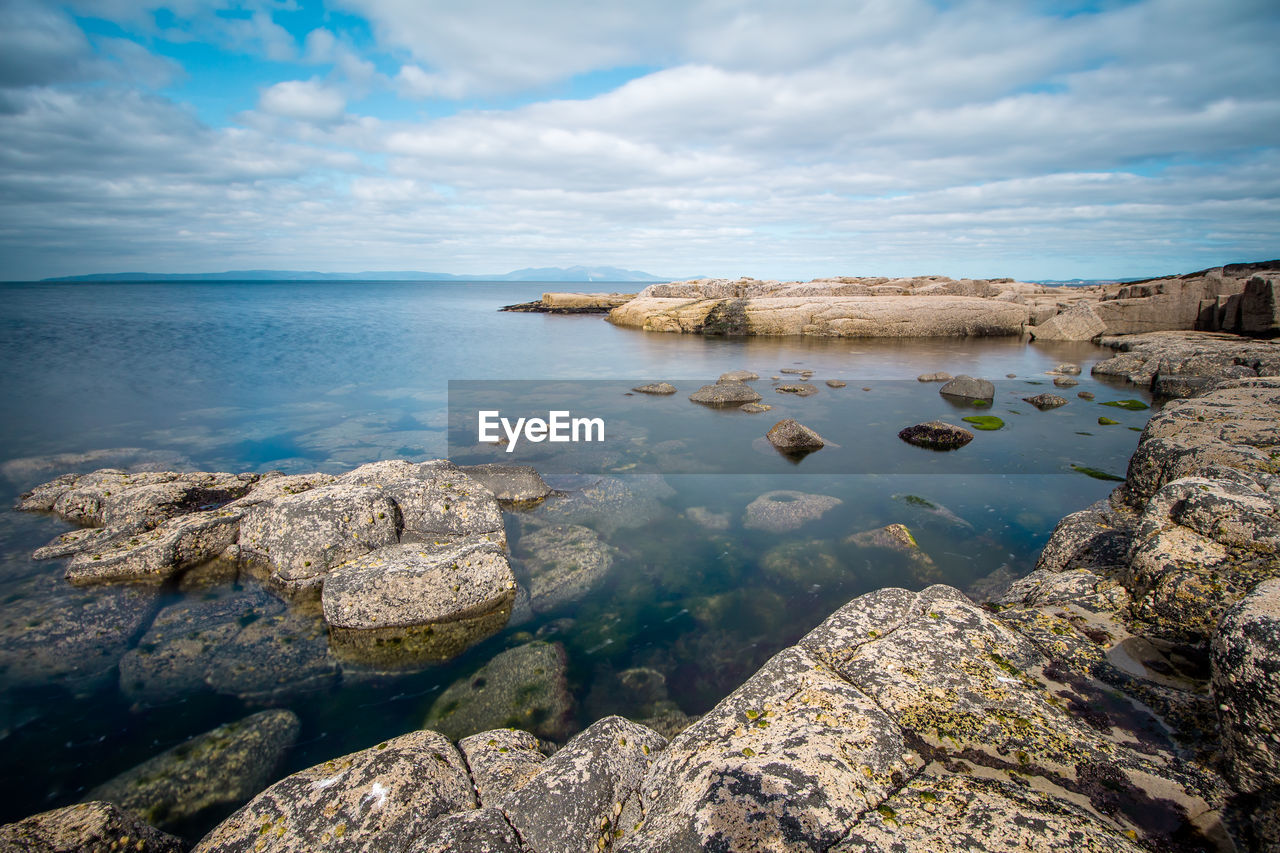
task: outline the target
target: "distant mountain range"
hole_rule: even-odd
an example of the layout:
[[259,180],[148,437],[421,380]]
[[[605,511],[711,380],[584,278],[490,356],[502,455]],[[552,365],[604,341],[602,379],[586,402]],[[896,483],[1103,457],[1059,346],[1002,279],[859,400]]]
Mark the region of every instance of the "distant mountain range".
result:
[[589,267],[580,265],[567,268],[552,267],[519,269],[505,274],[485,275],[458,275],[445,273],[412,271],[369,271],[350,273],[329,273],[314,271],[270,270],[242,270],[208,273],[147,273],[137,272],[107,273],[49,278],[44,281],[93,282],[201,281],[455,281],[544,282],[666,282],[678,279],[658,277],[645,272],[611,267]]

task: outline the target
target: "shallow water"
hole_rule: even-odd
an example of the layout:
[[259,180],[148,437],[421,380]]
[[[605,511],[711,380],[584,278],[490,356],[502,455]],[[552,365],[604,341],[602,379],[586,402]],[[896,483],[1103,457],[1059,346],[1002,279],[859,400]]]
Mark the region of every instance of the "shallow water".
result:
[[[886,585],[917,587],[939,579],[976,593],[1027,572],[1057,519],[1106,495],[1114,484],[1070,471],[1072,462],[1120,475],[1149,413],[1099,407],[1104,399],[1147,398],[1134,388],[1092,380],[1088,367],[1109,354],[1088,344],[1031,345],[1015,340],[712,339],[615,329],[598,317],[498,313],[501,305],[532,299],[555,284],[230,283],[0,284],[0,392],[7,403],[0,424],[4,500],[65,471],[135,463],[233,471],[340,472],[382,458],[432,459],[445,454],[449,380],[601,380],[590,387],[608,389],[634,456],[593,456],[585,468],[610,474],[638,460],[666,473],[664,482],[622,475],[643,497],[620,513],[589,513],[572,518],[594,528],[613,551],[612,569],[587,595],[510,625],[449,661],[391,675],[341,665],[328,677],[247,701],[200,686],[173,691],[161,701],[116,676],[116,661],[127,649],[136,663],[146,618],[120,648],[107,649],[93,679],[60,670],[57,654],[29,654],[22,640],[43,618],[71,622],[96,592],[72,593],[60,582],[60,562],[34,563],[29,553],[68,527],[53,517],[0,513],[0,754],[9,771],[0,783],[0,821],[75,801],[94,785],[178,742],[268,704],[293,708],[302,719],[302,734],[282,773],[416,729],[439,692],[504,650],[536,636],[564,643],[578,727],[608,713],[640,714],[645,698],[620,686],[619,674],[640,666],[662,674],[670,700],[687,714],[703,713],[772,655],[855,595]],[[958,411],[914,376],[938,370],[1004,379],[993,412],[1007,423],[956,454],[930,454],[897,441],[896,430],[919,419],[987,413]],[[835,497],[841,504],[793,532],[768,532],[743,525],[749,503],[775,488]],[[757,371],[770,413],[752,416],[704,409],[684,399],[699,384],[738,367]],[[782,416],[796,416],[836,443],[795,465],[751,441]],[[846,541],[849,535],[894,523],[906,523],[934,568]],[[1044,372],[1062,360],[1081,364],[1080,386],[1059,391],[1071,405],[1039,413],[1020,397],[1055,389]],[[506,516],[518,575],[527,573],[522,542],[554,508],[553,502]],[[767,378],[786,366],[814,369],[818,396],[798,398],[773,393]],[[605,382],[674,381],[682,393],[667,399],[628,397]],[[665,428],[679,428],[684,452],[664,457],[650,453]],[[164,603],[199,600],[226,590],[166,591]],[[215,815],[177,829],[197,835]],[[827,389],[826,378],[845,379],[847,388]],[[1094,404],[1075,397],[1083,389],[1098,393]],[[1101,414],[1121,423],[1099,427]]]

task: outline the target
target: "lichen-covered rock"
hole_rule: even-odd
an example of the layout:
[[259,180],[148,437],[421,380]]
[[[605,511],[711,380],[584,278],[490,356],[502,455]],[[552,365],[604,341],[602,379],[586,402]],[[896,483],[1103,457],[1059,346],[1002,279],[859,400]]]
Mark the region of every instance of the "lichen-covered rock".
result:
[[440,818],[430,825],[423,834],[405,849],[406,853],[528,853],[508,821],[501,811],[491,808],[481,808],[472,811],[456,812]]
[[241,522],[239,544],[246,559],[266,566],[269,582],[289,592],[319,588],[329,570],[350,560],[399,541],[396,503],[375,487],[334,484],[283,497],[251,507]]
[[778,422],[765,434],[772,446],[785,453],[806,453],[820,449],[825,446],[826,442],[820,435],[813,430],[792,419],[788,418]]
[[573,704],[566,685],[566,657],[561,645],[535,641],[500,653],[469,677],[457,680],[442,692],[432,705],[423,726],[441,732],[456,740],[477,732],[506,727],[522,729],[552,740],[564,739],[569,730]]
[[704,386],[690,396],[689,400],[711,406],[736,406],[746,403],[757,402],[762,399],[761,395],[745,383],[728,381]]
[[166,581],[184,570],[212,560],[233,545],[237,540],[242,513],[225,509],[215,509],[168,519],[153,530],[121,533],[105,541],[79,551],[68,563],[66,578],[76,585],[125,581],[159,583]]
[[106,801],[135,814],[151,825],[167,828],[220,808],[242,804],[263,789],[270,781],[283,756],[295,743],[300,725],[297,715],[288,710],[267,710],[192,738],[124,772],[91,790],[86,796],[86,801]]
[[0,849],[6,853],[110,853],[126,850],[142,853],[182,853],[188,846],[180,839],[162,832],[140,821],[133,815],[109,803],[89,802],[52,810],[0,827]]
[[1232,780],[1239,790],[1247,792],[1268,792],[1270,799],[1280,799],[1280,579],[1273,579],[1260,584],[1225,614],[1213,640],[1213,686],[1221,720],[1223,741]]
[[1060,520],[1038,558],[1036,568],[1052,572],[1060,572],[1078,568],[1084,568],[1105,572],[1119,572],[1126,562],[1138,516],[1120,502],[1103,499],[1085,509],[1069,515]]
[[1043,393],[1022,399],[1028,403],[1042,411],[1058,408],[1062,406],[1067,405],[1068,401],[1060,396],[1048,393]]
[[430,545],[419,542],[385,547],[349,562],[329,573],[323,586],[322,599],[325,621],[334,628],[359,630],[413,626],[452,621],[489,612],[510,604],[515,592],[515,580],[504,550],[487,540],[465,544]]
[[362,851],[370,849],[409,849],[435,819],[448,813],[476,808],[477,804],[465,763],[453,744],[436,732],[416,731],[352,754],[328,761],[294,774],[270,786],[209,833],[195,848],[200,853],[247,853],[254,850],[291,851]]
[[974,378],[964,374],[960,374],[946,382],[939,390],[940,395],[963,400],[991,401],[994,397],[995,389],[993,383],[984,379]]
[[535,613],[547,612],[584,596],[608,574],[613,562],[613,549],[601,540],[594,531],[581,525],[563,525],[557,524],[537,528],[522,536],[517,546],[529,573],[530,605]]
[[533,853],[590,853],[610,847],[629,828],[643,820],[639,795],[641,780],[667,742],[665,738],[648,728],[615,716],[601,719],[576,736],[538,767],[532,777],[501,800],[499,806],[518,833],[525,847]]
[[529,732],[507,728],[478,733],[461,739],[457,745],[465,757],[482,806],[495,806],[505,795],[519,789],[535,775],[547,756],[541,741]]
[[491,491],[500,502],[521,505],[536,503],[549,495],[552,491],[536,470],[530,466],[489,463],[469,466],[462,469],[466,474]]
[[20,498],[18,509],[25,511],[49,511],[75,524],[108,527],[120,532],[133,532],[151,529],[166,520],[207,506],[224,504],[245,495],[259,479],[259,475],[199,472],[129,472],[118,469],[102,469],[85,475],[67,475],[37,487]]
[[940,421],[931,421],[907,427],[899,431],[898,437],[904,441],[913,445],[934,450],[953,450],[964,446],[973,440],[974,435],[971,431],[955,425]]
[[826,849],[841,838],[862,813],[889,796],[918,765],[908,753],[898,728],[871,700],[802,648],[790,648],[780,653],[694,725],[679,735],[659,754],[643,785],[644,823],[624,826],[623,851],[720,849]]
[[1229,374],[1235,367],[1246,366],[1253,375],[1272,376],[1280,374],[1280,346],[1273,341],[1259,341],[1228,334],[1198,331],[1162,331],[1139,334],[1104,336],[1099,343],[1118,351],[1112,358],[1096,362],[1091,371],[1096,375],[1121,377],[1141,386],[1150,386],[1158,374],[1210,379]]
[[792,490],[774,490],[760,495],[747,506],[743,523],[746,528],[762,530],[775,533],[790,531],[816,520],[843,503],[840,499],[825,495],[810,494]]

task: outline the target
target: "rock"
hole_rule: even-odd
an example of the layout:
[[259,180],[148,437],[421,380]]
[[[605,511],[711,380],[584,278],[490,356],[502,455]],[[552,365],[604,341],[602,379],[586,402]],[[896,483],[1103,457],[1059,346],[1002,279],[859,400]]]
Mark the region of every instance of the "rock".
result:
[[526,521],[532,523],[569,523],[590,526],[603,536],[611,536],[616,530],[642,527],[666,515],[670,511],[661,501],[676,493],[660,475],[630,474],[623,477],[600,477],[583,486],[544,502],[538,511],[525,517]]
[[669,395],[676,394],[677,390],[675,386],[666,382],[646,384],[630,389],[635,392],[654,395]]
[[766,435],[770,443],[779,450],[785,453],[805,453],[820,449],[826,445],[825,440],[816,432],[792,419],[788,418],[780,421],[771,428]]
[[1255,276],[1249,279],[1245,285],[1240,304],[1240,331],[1246,334],[1259,335],[1274,335],[1280,331],[1280,299],[1277,299],[1276,286],[1276,278]]
[[707,405],[716,406],[740,405],[744,403],[758,402],[762,399],[761,395],[749,386],[740,382],[723,382],[711,385],[704,385],[696,392],[690,396],[690,400]]
[[109,802],[160,828],[171,827],[226,807],[240,805],[263,789],[272,778],[284,755],[296,741],[300,725],[297,715],[288,710],[268,710],[219,727],[176,746],[92,789],[85,800]]
[[773,546],[760,557],[759,564],[762,571],[773,577],[807,588],[816,583],[822,585],[835,584],[848,579],[853,574],[827,542],[819,540],[789,541]]
[[775,392],[780,393],[789,393],[801,397],[811,396],[819,392],[817,387],[808,383],[798,383],[796,384],[785,384],[775,387]]
[[827,386],[833,388],[842,388],[847,386],[847,383],[841,380],[830,379],[826,381]]
[[529,572],[530,605],[536,614],[550,611],[583,597],[608,574],[613,562],[613,551],[592,529],[579,525],[547,525],[522,536],[518,543],[518,549]]
[[526,313],[566,314],[603,314],[635,297],[636,294],[624,293],[563,293],[550,292],[542,294],[540,301],[503,306],[499,311]]
[[739,407],[741,411],[748,413],[761,413],[769,411],[773,408],[771,405],[758,403],[746,403]]
[[397,504],[376,487],[335,484],[284,497],[252,507],[240,523],[240,545],[246,561],[263,564],[269,583],[289,592],[319,588],[329,570],[350,560],[399,541]]
[[1098,314],[1091,304],[1078,304],[1053,316],[1044,322],[1032,327],[1029,331],[1033,340],[1058,341],[1081,341],[1090,340],[1107,332],[1108,324]]
[[623,825],[622,851],[705,849],[742,850],[769,849],[785,838],[790,849],[826,849],[838,841],[863,813],[888,796],[911,766],[903,759],[908,751],[896,726],[871,701],[802,648],[788,648],[774,657],[763,668],[660,752],[643,782],[644,823]]
[[758,374],[745,370],[735,370],[721,374],[717,381],[720,383],[729,382],[741,382],[758,380],[760,378]]
[[1083,399],[1087,401],[1091,401],[1095,399],[1095,393],[1086,391],[1082,391],[1077,393],[1077,398]]
[[989,380],[977,379],[961,374],[947,382],[938,390],[941,395],[962,400],[978,400],[989,401],[993,400],[995,391],[994,386]]
[[481,537],[505,546],[504,522],[494,494],[447,460],[435,460],[416,464],[400,460],[389,460],[364,465],[338,478],[337,484],[376,488],[393,499],[399,511],[400,524],[399,537],[402,542],[423,541],[434,542]]
[[428,625],[481,615],[511,605],[516,584],[504,550],[488,541],[468,544],[436,546],[414,543],[384,547],[333,570],[324,582],[322,602],[325,619],[332,628],[357,630]]
[[116,533],[117,528],[106,528],[115,536],[90,544],[87,538],[83,540],[86,546],[72,557],[66,569],[66,579],[77,585],[114,582],[143,582],[157,584],[167,581],[186,570],[211,561],[236,543],[243,513],[234,510],[214,509],[168,519],[152,530]]
[[59,684],[75,695],[89,694],[114,681],[118,662],[158,608],[158,594],[153,588],[129,587],[82,590],[71,587],[59,578],[46,575],[34,577],[9,589],[7,601],[0,610],[0,675],[11,688],[25,686],[41,688]]
[[364,851],[375,845],[385,849],[409,849],[437,818],[453,812],[477,808],[474,790],[462,757],[447,739],[433,731],[415,731],[352,754],[328,761],[294,774],[272,785],[210,832],[194,849],[200,853],[226,853],[264,849],[267,844],[274,851]]
[[941,523],[951,528],[958,530],[972,531],[974,526],[946,507],[921,496],[909,494],[893,494],[891,499],[902,503],[927,523],[937,524]]
[[562,739],[569,730],[572,701],[566,686],[566,656],[559,643],[532,642],[500,653],[468,678],[460,679],[444,690],[432,705],[423,726],[442,732],[451,738],[458,739],[477,732],[503,727],[520,728],[538,736],[554,740]]
[[132,815],[108,803],[92,802],[64,807],[32,816],[0,828],[0,849],[7,851],[39,851],[43,853],[93,853],[126,849],[140,853],[181,853],[188,847],[182,840],[144,824]]
[[743,525],[749,529],[756,529],[776,533],[791,531],[816,520],[843,503],[840,499],[824,495],[811,494],[790,490],[776,490],[762,494],[747,506]]
[[931,558],[919,546],[909,528],[901,524],[891,524],[884,527],[851,535],[845,541],[858,547],[880,549],[905,557],[906,566],[914,582],[921,586],[936,583],[941,579],[941,572]]
[[1264,792],[1268,800],[1280,799],[1280,578],[1263,582],[1230,609],[1222,619],[1212,643],[1213,688],[1231,780],[1239,791],[1251,793]]
[[834,296],[820,295],[697,299],[641,296],[611,311],[608,320],[615,325],[658,331],[727,335],[815,335],[827,337],[911,337],[1020,335],[1028,316],[1027,308],[1014,303],[963,296],[912,296]]
[[1052,370],[1047,372],[1051,374],[1059,374],[1065,376],[1072,376],[1079,375],[1081,372],[1079,365],[1072,363],[1061,363]]
[[1073,387],[1079,384],[1077,380],[1068,376],[1059,376],[1054,379],[1054,385],[1058,387]]
[[468,853],[527,853],[511,825],[500,811],[490,808],[481,808],[473,811],[458,812],[444,816],[431,824],[410,849],[415,853],[454,853],[459,850]]
[[546,759],[541,741],[528,732],[507,728],[483,732],[460,739],[458,746],[466,760],[482,806],[495,806],[508,794],[520,788],[533,777]]
[[934,372],[932,373],[922,374],[917,377],[917,381],[922,382],[950,382],[953,378],[951,374],[943,372]]
[[1042,411],[1054,409],[1068,404],[1066,399],[1056,395],[1047,393],[1044,393],[1022,399]]
[[332,640],[324,623],[317,615],[290,608],[282,612],[255,620],[244,626],[210,657],[204,680],[213,692],[264,705],[272,705],[331,689],[338,675],[336,663],[329,653]]
[[960,448],[972,441],[974,437],[973,433],[963,428],[940,421],[932,421],[905,428],[898,433],[899,438],[913,445],[935,450],[950,450]]
[[1123,377],[1138,385],[1149,387],[1158,373],[1168,376],[1216,378],[1226,376],[1240,367],[1246,367],[1251,373],[1261,376],[1280,375],[1280,345],[1272,341],[1260,341],[1227,334],[1191,331],[1165,331],[1140,334],[1105,336],[1099,343],[1118,351],[1112,358],[1097,362],[1092,369],[1094,375]]
[[726,512],[722,513],[716,513],[705,507],[692,507],[685,511],[686,518],[705,529],[720,531],[729,529],[731,522],[730,514]]
[[[466,474],[491,491],[500,502],[514,504],[531,504],[542,500],[550,494],[551,490],[535,469],[529,466],[490,463],[468,466],[463,469]],[[670,393],[675,393],[673,387]]]
[[641,809],[639,791],[643,777],[667,743],[666,738],[642,726],[612,715],[596,722],[541,764],[529,781],[503,798],[500,806],[527,849],[540,853],[592,853],[610,846],[621,833],[646,819]]
[[164,521],[210,505],[217,506],[243,496],[260,478],[255,474],[152,472],[128,472],[117,469],[103,469],[84,475],[68,475],[37,487],[21,497],[17,509],[25,511],[49,511],[75,524],[108,527],[119,533],[149,530]]

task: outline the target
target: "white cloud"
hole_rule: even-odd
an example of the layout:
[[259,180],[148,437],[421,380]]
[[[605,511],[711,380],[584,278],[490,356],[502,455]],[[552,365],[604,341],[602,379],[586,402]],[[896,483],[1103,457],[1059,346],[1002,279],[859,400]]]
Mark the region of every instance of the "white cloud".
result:
[[284,81],[273,85],[263,91],[259,100],[259,109],[269,114],[306,122],[333,122],[343,117],[347,99],[339,92],[313,79]]

